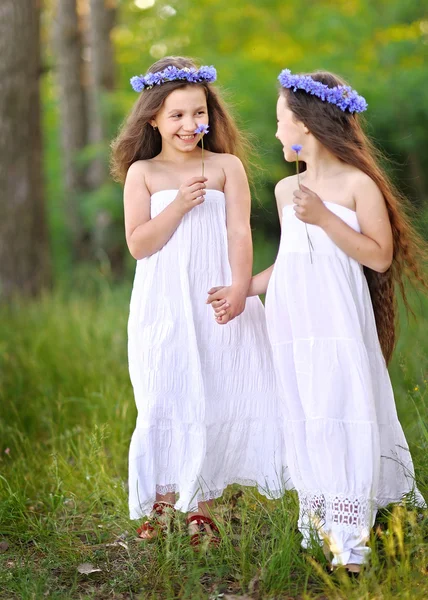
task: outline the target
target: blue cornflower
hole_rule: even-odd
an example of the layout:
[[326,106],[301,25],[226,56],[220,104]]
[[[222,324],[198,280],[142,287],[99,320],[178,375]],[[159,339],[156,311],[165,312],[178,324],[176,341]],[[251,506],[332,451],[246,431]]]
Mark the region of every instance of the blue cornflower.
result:
[[139,76],[135,76],[130,79],[130,81],[131,85],[135,92],[141,92],[145,87],[145,85],[143,79]]
[[302,149],[302,145],[296,144],[291,146],[292,150],[296,152],[297,153],[299,153]]
[[351,113],[365,111],[368,106],[366,100],[354,90],[348,86],[338,86],[331,88],[319,81],[315,81],[312,77],[304,75],[293,75],[289,69],[284,69],[277,78],[283,88],[292,89],[293,93],[298,90],[302,90],[309,94],[317,97],[322,100],[337,106],[343,111],[348,111]]
[[202,66],[198,69],[192,68],[187,68],[179,69],[171,64],[163,70],[155,73],[148,73],[144,76],[142,75],[132,77],[130,81],[133,88],[136,92],[140,92],[145,89],[150,89],[155,85],[160,85],[166,82],[179,80],[186,81],[190,83],[196,83],[205,82],[210,83],[215,81],[217,76],[216,69],[212,66]]
[[209,130],[209,125],[204,124],[200,124],[195,130],[194,133],[197,134],[207,134]]

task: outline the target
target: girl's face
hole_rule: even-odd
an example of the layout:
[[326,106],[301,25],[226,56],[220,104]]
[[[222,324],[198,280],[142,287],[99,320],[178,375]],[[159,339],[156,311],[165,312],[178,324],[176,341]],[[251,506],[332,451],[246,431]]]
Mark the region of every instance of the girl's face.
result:
[[152,119],[151,124],[157,126],[162,138],[162,145],[166,144],[181,152],[189,152],[193,151],[202,135],[193,133],[199,124],[209,124],[206,96],[204,89],[202,87],[193,85],[175,90],[167,96],[161,109],[156,116]]
[[278,99],[277,106],[277,127],[276,138],[282,143],[285,160],[288,162],[292,162],[296,160],[296,153],[290,146],[299,144],[303,147],[301,154],[304,152],[306,134],[308,130],[302,122],[296,120],[292,112],[289,108],[285,97],[281,94]]

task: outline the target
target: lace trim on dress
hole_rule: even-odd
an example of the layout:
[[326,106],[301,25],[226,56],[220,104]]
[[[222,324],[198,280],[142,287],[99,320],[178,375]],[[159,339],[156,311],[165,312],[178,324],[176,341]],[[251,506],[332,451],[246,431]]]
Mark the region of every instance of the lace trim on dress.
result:
[[340,525],[340,529],[357,532],[361,532],[361,530],[370,528],[372,519],[377,509],[377,501],[363,496],[350,496],[342,494],[335,494],[331,495],[318,492],[299,491],[300,508],[299,513],[299,529],[314,529],[319,532],[325,530],[329,530],[332,524]]
[[[204,502],[218,498],[222,496],[227,486],[235,484],[245,486],[256,487],[259,493],[270,499],[277,499],[284,493],[284,489],[275,489],[275,490],[264,488],[257,484],[257,482],[253,480],[240,478],[235,478],[226,482],[223,488],[204,491],[199,490],[196,496],[196,504],[200,502]],[[164,495],[168,493],[179,493],[179,486],[176,484],[169,484],[165,485],[156,485],[156,494]],[[148,499],[137,507],[136,510],[142,516],[149,514],[156,499],[154,497]]]
[[[258,485],[256,481],[248,479],[238,478],[240,479],[235,479],[225,482],[225,488],[203,491],[199,490],[197,494],[197,502],[203,502],[218,498],[223,494],[227,486],[235,484],[244,486],[257,487],[258,490],[262,495],[273,498],[279,498],[284,490],[272,490],[264,488]],[[169,484],[165,485],[156,485],[156,494],[165,495],[168,493],[179,493],[179,486],[176,484]]]

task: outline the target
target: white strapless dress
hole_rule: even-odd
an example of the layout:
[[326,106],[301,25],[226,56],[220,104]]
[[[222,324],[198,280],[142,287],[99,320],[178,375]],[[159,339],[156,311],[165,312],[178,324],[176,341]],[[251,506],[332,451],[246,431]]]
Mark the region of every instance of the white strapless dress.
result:
[[[266,316],[276,369],[285,399],[287,455],[291,478],[299,493],[300,513],[299,525],[306,547],[310,542],[311,529],[328,538],[335,556],[334,563],[363,563],[368,551],[366,544],[378,508],[399,500],[411,490],[422,505],[424,501],[415,487],[413,464],[401,426],[398,420],[389,376],[379,343],[370,295],[362,266],[339,249],[320,227],[308,225],[308,232],[314,248],[311,263],[305,225],[297,219],[292,206],[285,206],[282,215],[282,231],[280,247],[266,297]],[[356,231],[360,231],[356,213],[340,205],[325,202],[327,207]]]
[[[222,191],[207,190],[205,202],[186,214],[173,236],[159,252],[137,262],[128,327],[130,374],[139,415],[129,449],[129,502],[131,518],[137,518],[150,513],[156,493],[179,492],[176,509],[186,511],[196,509],[197,502],[219,497],[229,483],[257,485],[259,491],[270,497],[279,497],[289,479],[285,467],[283,404],[277,390],[263,306],[258,298],[248,298],[244,313],[225,326],[217,325],[211,306],[206,304],[207,292],[214,285],[231,284],[226,224],[225,197]],[[157,216],[176,196],[178,190],[165,190],[153,194],[151,200],[151,217]]]

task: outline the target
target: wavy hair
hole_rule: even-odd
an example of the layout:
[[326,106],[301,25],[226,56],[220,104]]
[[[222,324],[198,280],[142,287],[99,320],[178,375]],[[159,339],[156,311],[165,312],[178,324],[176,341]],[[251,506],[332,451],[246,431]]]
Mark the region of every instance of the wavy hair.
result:
[[[427,291],[428,287],[424,275],[424,266],[427,260],[426,244],[413,227],[407,213],[410,207],[409,202],[394,186],[380,165],[384,157],[372,143],[364,132],[359,114],[340,110],[337,106],[325,102],[300,90],[295,92],[281,87],[280,93],[285,96],[288,106],[297,120],[303,122],[316,139],[335,156],[342,161],[357,168],[369,176],[377,185],[384,197],[391,225],[393,238],[393,259],[390,268],[383,274],[364,266],[373,306],[379,340],[386,362],[390,361],[396,342],[396,318],[397,314],[396,285],[398,285],[406,307],[409,308],[406,295],[405,284],[406,278]],[[315,80],[332,87],[339,85],[347,85],[340,77],[328,72],[316,72],[308,75]]]
[[[141,92],[127,119],[122,126],[117,138],[112,142],[111,171],[113,178],[117,181],[123,182],[131,164],[139,160],[146,160],[154,157],[161,152],[161,137],[158,130],[154,130],[150,124],[150,120],[156,116],[168,95],[176,89],[197,85],[203,88],[206,95],[210,129],[209,134],[204,139],[204,146],[207,150],[218,153],[228,153],[236,155],[242,160],[244,167],[248,168],[248,156],[251,149],[249,141],[239,130],[230,114],[230,110],[221,98],[219,93],[213,85],[205,82],[197,83],[189,83],[185,81],[170,81]],[[183,57],[165,57],[156,62],[149,68],[149,72],[154,73],[164,70],[167,66],[174,66],[178,68],[197,68],[193,60]]]

